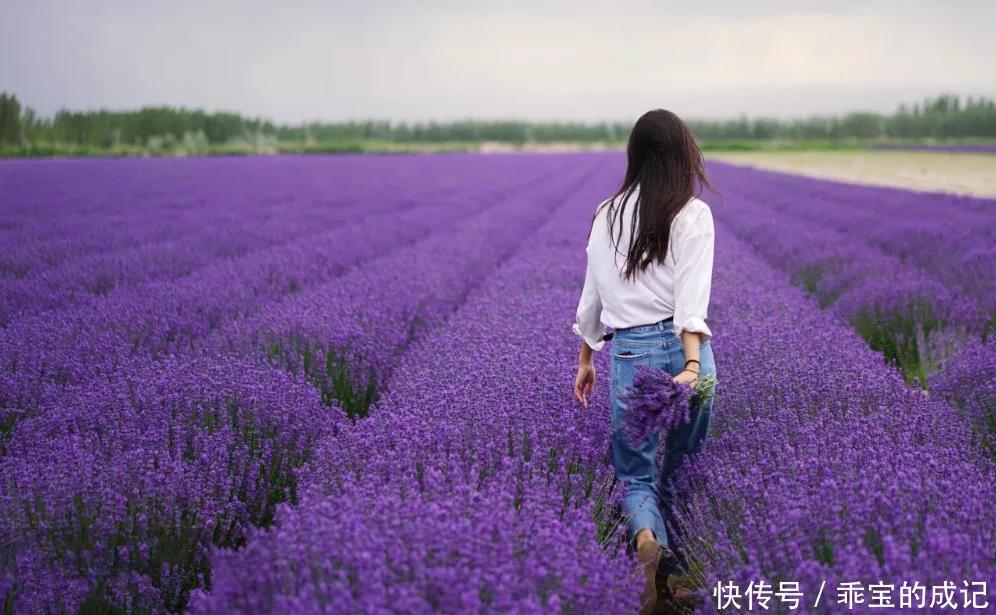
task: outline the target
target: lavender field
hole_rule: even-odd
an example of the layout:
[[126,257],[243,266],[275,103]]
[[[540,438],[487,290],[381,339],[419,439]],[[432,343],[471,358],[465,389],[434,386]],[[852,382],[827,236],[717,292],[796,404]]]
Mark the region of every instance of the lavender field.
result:
[[[295,157],[5,162],[0,167],[0,598],[5,612],[380,613],[636,613],[641,578],[622,538],[608,442],[607,353],[597,353],[600,383],[588,410],[571,401],[577,342],[570,328],[584,275],[584,242],[595,205],[616,189],[625,161],[618,153]],[[921,585],[926,601],[901,612],[985,612],[963,606],[964,593],[984,580],[989,606],[996,598],[996,200],[851,185],[714,163],[708,169],[720,195],[703,195],[714,211],[718,237],[710,322],[719,377],[711,439],[681,478],[685,497],[678,519],[706,613],[715,609],[710,592],[717,582],[798,582],[806,597],[795,612],[845,613],[833,590],[849,582]],[[956,610],[941,606],[931,589],[947,584]]]

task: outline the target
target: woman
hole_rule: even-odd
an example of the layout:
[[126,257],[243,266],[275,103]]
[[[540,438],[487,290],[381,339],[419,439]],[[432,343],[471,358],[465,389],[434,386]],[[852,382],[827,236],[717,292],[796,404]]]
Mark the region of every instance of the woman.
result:
[[633,127],[627,147],[628,167],[621,189],[597,208],[587,243],[587,271],[573,331],[582,337],[574,395],[586,408],[596,383],[592,354],[605,345],[605,326],[613,328],[610,385],[612,453],[616,476],[626,487],[622,505],[628,520],[628,537],[645,569],[644,612],[651,612],[657,599],[656,575],[659,562],[665,575],[673,565],[662,509],[667,514],[674,500],[670,482],[686,455],[698,451],[707,433],[711,409],[711,400],[696,408],[689,422],[669,432],[664,443],[664,460],[659,477],[656,466],[658,434],[652,434],[638,446],[633,446],[622,432],[626,409],[622,396],[632,384],[636,364],[666,369],[676,381],[693,385],[699,377],[716,374],[707,318],[713,261],[714,229],[710,207],[696,196],[703,186],[709,187],[698,147],[685,123],[670,111],[656,110],[644,114]]

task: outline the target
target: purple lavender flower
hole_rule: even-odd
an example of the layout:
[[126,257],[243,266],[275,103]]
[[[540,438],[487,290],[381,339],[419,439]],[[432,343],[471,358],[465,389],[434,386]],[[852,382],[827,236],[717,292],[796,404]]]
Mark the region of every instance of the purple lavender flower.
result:
[[690,416],[689,410],[694,391],[690,385],[675,382],[672,376],[665,370],[643,365],[637,365],[633,384],[624,397],[627,409],[624,434],[636,445],[652,433],[666,434],[669,430],[689,420]]
[[[610,426],[605,386],[586,410],[568,398],[578,340],[568,331],[583,272],[583,243],[594,204],[611,192],[624,160],[617,153],[569,156],[439,156],[51,162],[0,166],[5,185],[0,220],[0,283],[14,292],[10,321],[0,331],[0,408],[4,413],[0,474],[0,599],[20,614],[95,609],[161,612],[189,607],[192,612],[627,612],[635,610],[640,575],[625,550],[608,445]],[[937,210],[937,197],[725,169],[714,174],[728,201],[714,201],[719,235],[711,316],[724,391],[714,406],[711,443],[681,472],[673,519],[700,590],[719,580],[796,579],[813,593],[822,581],[991,580],[996,470],[972,429],[975,416],[992,416],[976,377],[990,377],[992,348],[976,344],[975,314],[987,314],[985,291],[960,285],[944,272],[952,252],[927,250],[941,237],[915,219]],[[886,340],[919,342],[950,359],[930,395],[909,387],[851,327],[865,315]],[[974,273],[989,277],[990,202],[944,198]],[[689,394],[658,373],[643,378],[646,429],[661,429],[680,417]],[[346,417],[340,385],[353,390],[375,381],[367,416]],[[72,283],[74,270],[90,281],[109,274],[108,292],[95,295]],[[223,245],[211,246],[189,233],[199,222],[217,229]],[[194,253],[175,261],[170,245],[182,236]],[[606,355],[598,353],[600,379],[607,371]],[[790,275],[816,298],[790,286]],[[882,222],[908,211],[903,224]]]

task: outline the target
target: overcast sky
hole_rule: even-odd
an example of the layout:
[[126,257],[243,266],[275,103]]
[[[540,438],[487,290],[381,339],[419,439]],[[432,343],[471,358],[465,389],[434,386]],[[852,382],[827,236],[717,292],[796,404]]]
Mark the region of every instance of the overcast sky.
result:
[[945,91],[996,97],[996,0],[919,2],[829,1],[667,2],[504,0],[500,2],[389,0],[303,2],[287,1],[0,0],[0,90],[10,91],[45,116],[60,108],[128,108],[157,104],[232,110],[285,122],[377,118],[400,120],[491,118],[629,120],[651,107],[666,107],[690,118],[730,117],[740,114],[791,117],[856,110],[893,111],[898,103]]

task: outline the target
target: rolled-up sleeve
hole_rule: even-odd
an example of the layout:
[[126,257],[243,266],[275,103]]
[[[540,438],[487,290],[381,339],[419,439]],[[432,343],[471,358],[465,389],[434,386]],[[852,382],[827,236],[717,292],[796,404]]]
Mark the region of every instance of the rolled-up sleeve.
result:
[[711,287],[713,265],[715,234],[711,212],[707,207],[697,217],[694,224],[689,228],[686,236],[678,238],[674,253],[676,262],[674,287],[675,297],[674,332],[680,336],[683,331],[700,332],[704,342],[711,338],[711,331],[706,323]]
[[576,313],[576,319],[573,329],[574,333],[582,337],[589,347],[599,352],[605,344],[603,339],[605,328],[601,321],[602,304],[598,292],[590,262],[586,265],[586,272],[584,284]]

